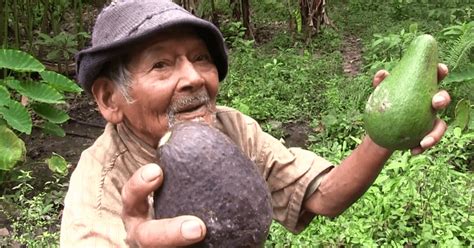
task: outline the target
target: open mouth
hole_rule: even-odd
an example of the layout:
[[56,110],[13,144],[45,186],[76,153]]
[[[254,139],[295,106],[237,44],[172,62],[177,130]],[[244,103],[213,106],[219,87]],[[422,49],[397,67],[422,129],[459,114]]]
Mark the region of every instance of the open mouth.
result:
[[191,113],[199,110],[204,107],[205,107],[205,104],[201,103],[197,103],[195,104],[191,104],[182,109],[178,111],[177,110],[177,114],[187,113]]
[[170,107],[168,113],[169,120],[169,124],[172,125],[177,122],[188,121],[202,121],[208,114],[212,112],[210,106],[210,99],[206,91],[204,89],[191,96],[182,97],[171,102]]
[[178,122],[183,121],[199,121],[203,119],[207,112],[207,105],[205,104],[199,104],[195,105],[189,105],[175,113],[173,116],[173,120]]

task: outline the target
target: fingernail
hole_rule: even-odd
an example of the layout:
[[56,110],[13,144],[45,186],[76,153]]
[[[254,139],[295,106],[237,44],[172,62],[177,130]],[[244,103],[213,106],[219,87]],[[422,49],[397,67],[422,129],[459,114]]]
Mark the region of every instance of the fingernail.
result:
[[202,231],[200,223],[195,221],[186,221],[182,223],[181,228],[181,233],[184,238],[188,240],[194,240],[200,238],[202,235]]
[[157,166],[148,166],[142,171],[141,175],[142,179],[146,182],[151,182],[157,179],[161,174],[161,169]]
[[420,142],[420,146],[423,148],[426,148],[431,146],[434,145],[435,140],[434,139],[433,137],[429,136],[427,137],[426,137]]
[[439,105],[443,103],[445,100],[445,98],[444,97],[439,95],[435,95],[433,99],[433,101],[435,105]]
[[443,64],[440,64],[440,66],[444,71],[448,71],[448,69],[447,65]]

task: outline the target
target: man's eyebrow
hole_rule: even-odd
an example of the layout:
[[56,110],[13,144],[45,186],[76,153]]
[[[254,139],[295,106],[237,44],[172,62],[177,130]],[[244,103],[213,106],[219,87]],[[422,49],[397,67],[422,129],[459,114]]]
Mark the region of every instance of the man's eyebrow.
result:
[[166,48],[164,45],[163,45],[159,43],[160,44],[156,44],[149,47],[144,50],[145,53],[148,54],[152,53],[153,52],[160,52],[167,49]]

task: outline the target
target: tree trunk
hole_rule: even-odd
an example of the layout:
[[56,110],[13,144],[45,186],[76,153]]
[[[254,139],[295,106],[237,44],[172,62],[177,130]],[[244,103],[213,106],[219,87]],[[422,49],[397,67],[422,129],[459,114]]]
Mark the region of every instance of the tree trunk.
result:
[[218,28],[219,26],[219,22],[217,13],[215,8],[215,4],[214,0],[210,0],[211,6],[211,22],[215,24]]
[[326,8],[325,10],[326,4],[326,0],[300,0],[300,10],[302,19],[302,23],[304,28],[305,33],[310,37],[314,34],[320,31],[322,25],[328,25],[333,26],[332,22],[327,15]]
[[196,14],[196,6],[198,5],[198,1],[200,0],[173,0],[173,2],[181,6],[185,9],[189,11],[190,13],[195,14]]
[[232,15],[234,19],[240,21],[241,19],[241,7],[240,0],[230,0],[229,3],[230,6],[232,10]]
[[0,14],[1,12],[0,19],[0,42],[2,43],[2,47],[4,48],[8,47],[7,44],[8,22],[8,11],[7,0],[3,1],[3,0],[0,3]]
[[250,5],[249,0],[241,0],[242,6],[242,17],[243,25],[246,29],[245,36],[249,39],[254,39],[253,29],[251,24],[250,15]]

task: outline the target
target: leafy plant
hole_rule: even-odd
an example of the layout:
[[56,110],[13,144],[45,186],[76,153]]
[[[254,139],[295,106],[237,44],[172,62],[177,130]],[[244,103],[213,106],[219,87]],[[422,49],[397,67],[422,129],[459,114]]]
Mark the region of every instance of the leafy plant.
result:
[[377,70],[384,68],[390,70],[394,65],[403,55],[404,50],[410,43],[418,34],[418,23],[414,23],[409,26],[409,30],[407,33],[404,28],[397,34],[374,34],[374,39],[371,44],[369,52],[365,57],[368,62],[366,67],[372,73]]
[[[383,170],[368,192],[343,214],[334,220],[323,217],[317,217],[304,232],[296,236],[288,233],[278,224],[273,224],[267,247],[383,247],[468,247],[474,238],[474,217],[470,213],[472,209],[474,180],[472,174],[466,167],[473,155],[473,130],[462,132],[460,128],[450,128],[442,140],[437,146],[421,155],[412,156],[407,152],[396,152],[386,164]],[[346,146],[340,153],[350,152],[350,147]],[[338,163],[337,159],[330,159]]]
[[36,179],[31,175],[31,171],[22,171],[16,180],[20,183],[13,188],[13,194],[0,195],[0,214],[5,216],[11,224],[11,234],[3,239],[0,239],[0,246],[5,247],[12,247],[15,243],[23,245],[27,247],[59,247],[59,233],[60,225],[58,220],[62,217],[59,210],[62,206],[67,186],[68,185],[62,182],[64,176],[56,176],[51,180],[47,181],[39,193],[35,191],[34,187],[31,183]]
[[58,63],[58,71],[63,71],[63,68],[67,68],[68,63],[71,59],[76,52],[77,54],[78,40],[91,37],[87,33],[83,32],[80,32],[76,34],[71,34],[63,31],[56,35],[52,37],[44,33],[38,32],[38,39],[34,44],[37,45],[45,49],[40,49],[49,51],[46,56],[47,59]]
[[466,63],[466,59],[469,57],[471,49],[474,48],[474,21],[466,24],[451,26],[443,30],[443,34],[448,37],[449,37],[454,41],[449,43],[451,48],[447,51],[446,62],[450,68],[454,71],[460,67],[463,62]]
[[245,34],[246,28],[244,27],[242,22],[238,21],[239,22],[229,22],[224,25],[222,29],[222,31],[224,35],[226,43],[227,43],[233,48],[247,51],[253,49],[254,41],[255,40],[249,40],[245,39]]
[[10,170],[18,163],[24,160],[25,152],[25,143],[17,136],[17,132],[23,133],[29,135],[33,126],[41,128],[43,132],[63,137],[65,134],[60,125],[69,119],[68,113],[58,107],[65,102],[65,94],[69,92],[76,93],[81,92],[81,89],[72,81],[66,77],[55,72],[45,70],[44,65],[29,54],[16,50],[0,49],[0,68],[5,68],[7,71],[7,77],[0,81],[0,132],[5,135],[0,135],[0,174]]

